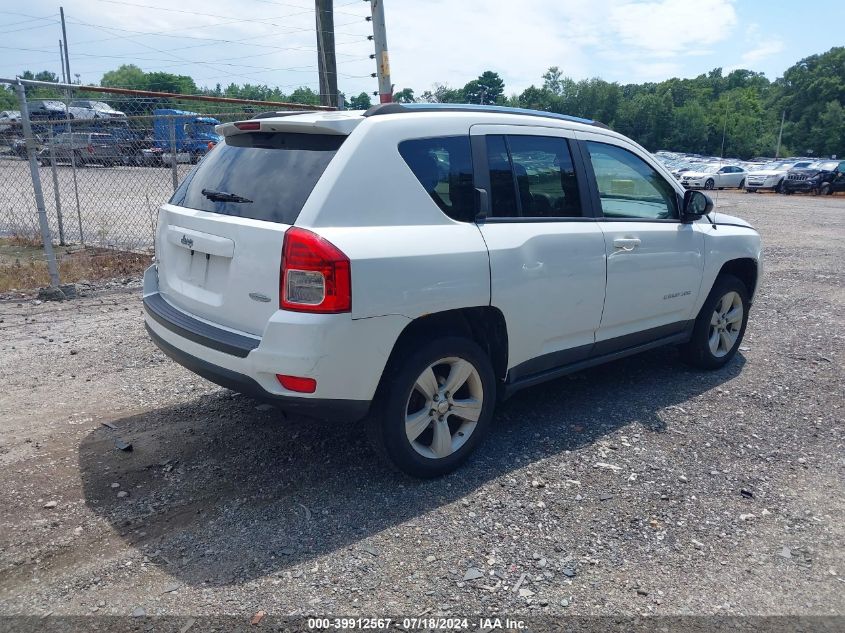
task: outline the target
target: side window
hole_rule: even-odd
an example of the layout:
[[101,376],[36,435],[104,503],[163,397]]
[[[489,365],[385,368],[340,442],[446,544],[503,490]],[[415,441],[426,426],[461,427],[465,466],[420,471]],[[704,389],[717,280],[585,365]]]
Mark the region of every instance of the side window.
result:
[[403,141],[399,145],[399,152],[416,177],[440,209],[451,218],[460,221],[473,221],[476,214],[470,141],[468,136],[451,136]]
[[568,143],[565,138],[529,135],[514,135],[506,136],[493,135],[486,138],[491,187],[491,216],[497,217],[554,218],[581,217],[582,213],[575,171]]
[[630,151],[614,145],[588,141],[587,146],[597,183],[603,215],[608,218],[661,219],[675,219],[679,218],[677,198],[674,188],[647,163]]
[[490,173],[490,208],[492,217],[519,217],[516,193],[516,184],[513,176],[508,149],[503,135],[486,136],[487,156]]
[[522,217],[580,217],[582,214],[575,171],[568,143],[563,137],[525,136],[507,136],[512,163],[518,186]]

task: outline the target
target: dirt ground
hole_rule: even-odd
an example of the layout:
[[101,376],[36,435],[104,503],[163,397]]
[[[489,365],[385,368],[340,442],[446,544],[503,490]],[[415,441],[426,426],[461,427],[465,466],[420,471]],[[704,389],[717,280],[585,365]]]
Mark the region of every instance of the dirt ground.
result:
[[[424,482],[397,475],[374,458],[358,425],[327,425],[290,417],[207,383],[163,357],[143,331],[138,279],[102,284],[75,301],[48,304],[13,297],[0,304],[0,614],[130,615],[269,614],[579,614],[845,615],[845,436],[843,432],[843,361],[845,357],[845,268],[842,263],[845,199],[719,192],[718,208],[747,219],[760,229],[765,243],[765,276],[739,356],[721,372],[689,370],[671,347],[613,363],[522,392],[498,409],[494,431],[469,464],[449,477]],[[116,440],[132,443],[132,452],[116,449]]]

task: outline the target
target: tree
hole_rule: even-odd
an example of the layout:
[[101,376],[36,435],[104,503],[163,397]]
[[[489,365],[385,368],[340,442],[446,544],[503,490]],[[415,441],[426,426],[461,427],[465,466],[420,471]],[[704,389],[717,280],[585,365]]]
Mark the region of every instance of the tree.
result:
[[503,97],[505,84],[499,75],[492,71],[485,71],[482,75],[466,84],[463,89],[463,98],[467,103],[482,104],[491,104],[496,103]]
[[393,96],[393,100],[398,103],[411,103],[415,102],[414,90],[410,88],[406,88],[397,92]]
[[365,110],[371,107],[371,100],[369,94],[366,92],[362,92],[357,96],[353,96],[348,101],[348,109],[353,110]]
[[136,65],[130,64],[126,65],[121,65],[118,69],[105,73],[100,81],[100,85],[110,87],[116,87],[140,90],[144,90],[148,88],[148,83],[146,73]]

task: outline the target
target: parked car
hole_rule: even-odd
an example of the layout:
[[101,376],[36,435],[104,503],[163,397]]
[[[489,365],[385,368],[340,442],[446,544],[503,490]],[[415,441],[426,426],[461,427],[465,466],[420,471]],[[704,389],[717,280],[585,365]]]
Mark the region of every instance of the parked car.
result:
[[68,105],[75,111],[75,118],[86,119],[113,118],[126,118],[126,113],[115,109],[107,103],[101,101],[85,100],[74,100]]
[[30,117],[34,122],[45,120],[60,121],[79,119],[84,120],[94,118],[87,109],[74,106],[70,104],[66,107],[65,103],[57,100],[33,100],[27,104]]
[[783,193],[808,192],[815,194],[831,193],[839,187],[837,180],[841,180],[845,170],[845,161],[833,160],[821,160],[802,168],[794,168],[788,171],[782,187]]
[[747,193],[754,193],[760,190],[770,190],[780,192],[782,191],[782,183],[790,169],[799,169],[809,165],[813,162],[808,160],[799,162],[779,161],[766,164],[761,169],[748,172],[746,178],[745,189]]
[[[106,167],[124,163],[124,155],[121,145],[113,135],[103,133],[81,132],[65,132],[55,137],[52,149],[52,156],[56,163],[69,163],[73,161],[76,165],[81,167],[91,164],[100,164]],[[38,154],[38,159],[41,165],[48,166],[52,163],[50,147],[43,147]]]
[[400,469],[415,476],[432,477],[455,469],[477,446],[489,428],[496,402],[524,388],[597,364],[667,344],[680,344],[685,360],[711,370],[729,363],[741,343],[760,274],[761,236],[744,220],[713,212],[711,200],[701,191],[685,191],[649,152],[626,137],[590,120],[513,108],[422,104],[385,104],[362,112],[280,113],[220,126],[224,139],[199,163],[159,212],[155,262],[144,274],[143,299],[146,326],[153,341],[169,356],[210,381],[277,403],[281,409],[353,423],[363,418],[375,445]]
[[716,188],[720,189],[729,188],[743,188],[745,184],[746,172],[742,167],[730,165],[717,165],[709,165],[683,173],[681,179],[681,184],[686,188],[701,188],[709,190]]
[[0,132],[5,132],[19,125],[20,123],[20,111],[15,111],[8,110],[4,111],[0,111]]

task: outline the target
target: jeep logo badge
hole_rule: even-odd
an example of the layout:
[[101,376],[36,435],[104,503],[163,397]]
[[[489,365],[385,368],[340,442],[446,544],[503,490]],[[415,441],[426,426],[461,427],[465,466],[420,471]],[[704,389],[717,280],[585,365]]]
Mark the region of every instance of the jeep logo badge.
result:
[[187,246],[190,248],[194,247],[193,246],[193,240],[185,235],[183,235],[180,241],[182,244]]
[[249,293],[249,297],[253,300],[260,302],[267,303],[271,301],[269,297],[265,295],[260,293],[253,292]]

